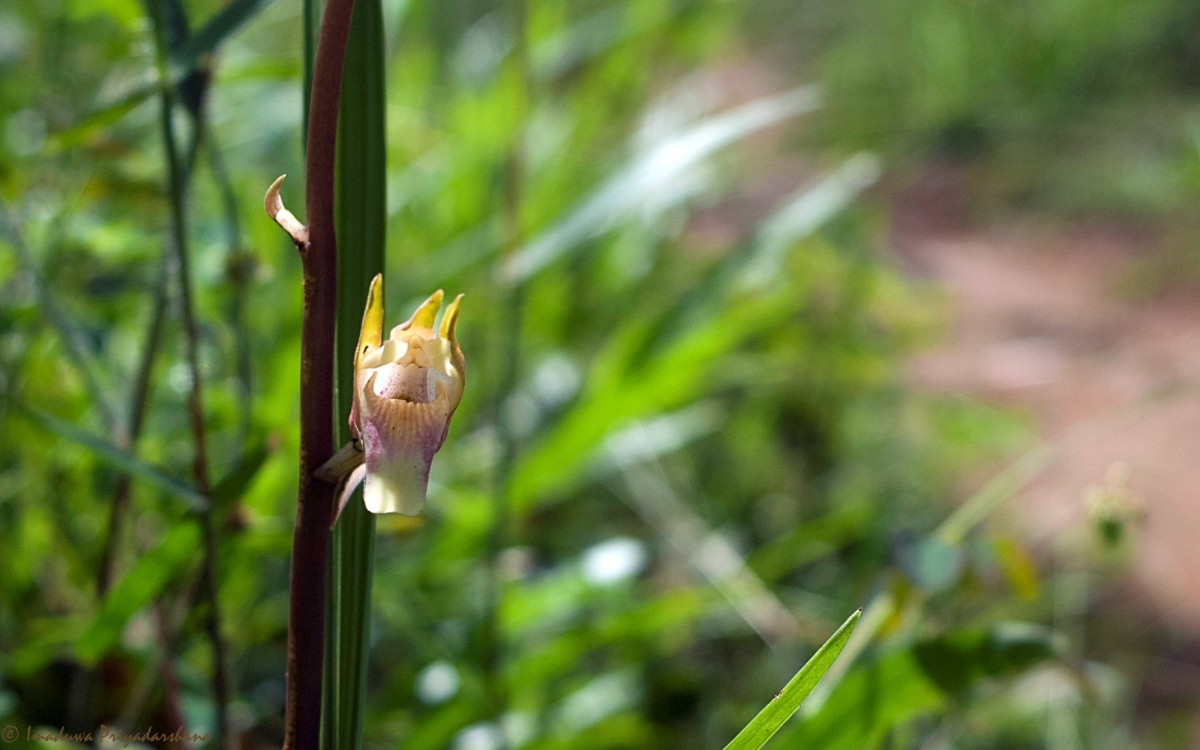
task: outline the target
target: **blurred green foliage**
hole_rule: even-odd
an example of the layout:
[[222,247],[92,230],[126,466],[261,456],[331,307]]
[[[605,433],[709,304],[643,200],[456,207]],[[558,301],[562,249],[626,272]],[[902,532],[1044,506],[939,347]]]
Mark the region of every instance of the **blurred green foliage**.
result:
[[[1112,86],[1131,96],[1174,55],[1157,47],[1193,43],[1176,33],[1183,4],[1153,0],[1128,17],[1129,3],[850,3],[840,12],[815,1],[750,8],[707,0],[529,3],[527,70],[521,69],[509,5],[384,2],[387,56],[388,309],[406,309],[436,286],[467,293],[460,331],[471,383],[434,471],[426,514],[378,522],[365,746],[383,748],[721,748],[855,608],[869,605],[841,663],[776,744],[830,747],[1038,747],[1048,713],[1086,733],[1091,747],[1126,747],[1113,677],[1046,632],[1009,621],[1046,618],[1038,571],[1021,541],[971,526],[950,542],[935,536],[964,469],[1015,452],[1029,438],[1020,420],[967,401],[912,393],[901,370],[905,356],[937,333],[940,313],[925,289],[901,276],[877,250],[882,216],[857,198],[899,154],[930,144],[975,148],[1004,132],[1080,121]],[[188,475],[187,374],[174,307],[178,285],[166,253],[168,210],[155,118],[152,44],[141,3],[64,1],[0,5],[0,244],[0,434],[0,723],[54,727],[159,723],[175,703],[190,729],[212,725],[211,658],[195,589],[202,551]],[[174,73],[189,118],[176,118],[189,161],[187,201],[213,491],[222,526],[217,574],[232,677],[232,717],[246,744],[280,740],[288,559],[296,478],[300,277],[293,248],[260,211],[260,194],[279,173],[300,174],[301,7],[295,2],[177,3]],[[821,91],[796,76],[756,77],[746,59],[758,41],[806,24],[814,43],[799,56]],[[139,366],[160,304],[168,319],[153,359],[143,435],[129,439]],[[780,141],[808,121],[839,130],[836,146],[873,150],[838,161],[838,148],[794,157]],[[134,477],[106,594],[97,585],[119,475]],[[1013,674],[1054,683],[1058,702],[1022,701]],[[508,511],[498,512],[494,479],[503,461]],[[165,659],[175,668],[176,696],[158,680]],[[519,365],[513,384],[496,376],[511,356]],[[525,178],[507,179],[516,152]],[[513,242],[512,201],[522,226]],[[200,61],[212,82],[190,75]]]
[[1182,218],[1198,198],[1196,89],[1200,81],[1200,50],[1195,33],[1200,17],[1196,4],[1187,0],[1048,0],[1044,2],[917,0],[882,3],[860,0],[839,4],[802,1],[812,19],[800,45],[782,26],[768,24],[778,5],[762,8],[758,20],[780,48],[809,54],[827,87],[829,105],[819,138],[846,147],[883,149],[899,163],[914,167],[933,158],[966,163],[980,179],[971,187],[992,211],[1031,210],[1086,215],[1101,211],[1130,220]]

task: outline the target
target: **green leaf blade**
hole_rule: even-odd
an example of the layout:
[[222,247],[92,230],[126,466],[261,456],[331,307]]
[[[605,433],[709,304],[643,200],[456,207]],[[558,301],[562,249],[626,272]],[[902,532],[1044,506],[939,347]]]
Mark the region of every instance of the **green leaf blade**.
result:
[[84,664],[94,664],[119,641],[126,624],[135,614],[151,604],[161,593],[195,558],[200,548],[201,538],[198,524],[184,521],[176,524],[163,538],[157,547],[141,557],[114,586],[106,597],[99,613],[82,635],[76,646],[78,656]]
[[[346,418],[351,408],[354,377],[354,359],[367,292],[374,274],[387,271],[385,257],[387,215],[385,51],[383,9],[379,0],[361,0],[355,3],[343,67],[336,170],[337,294],[338,299],[334,421],[339,445],[351,439]],[[366,684],[376,517],[365,509],[358,489],[338,520],[330,539],[327,587],[323,713],[321,745],[327,750],[362,747],[367,693]]]
[[211,53],[258,13],[270,4],[271,0],[232,0],[214,15],[182,44],[171,50],[171,59],[176,66],[186,69],[192,67],[203,55]]
[[778,695],[759,712],[725,748],[725,750],[757,750],[765,745],[769,740],[798,709],[832,665],[848,641],[863,611],[858,609],[843,624],[792,678]]
[[995,679],[1014,676],[1035,665],[1055,661],[1059,648],[1054,634],[1042,628],[1018,623],[1002,623],[989,629],[949,632],[888,650],[856,666],[837,685],[818,709],[787,731],[788,746],[837,750],[861,750],[879,746],[890,732],[924,715],[936,715],[949,709],[956,700],[962,700],[979,685]]
[[128,451],[122,449],[103,439],[52,415],[15,400],[8,400],[13,407],[35,424],[47,431],[88,451],[99,460],[112,468],[148,485],[156,488],[181,501],[189,511],[202,511],[210,500],[189,484],[142,460]]

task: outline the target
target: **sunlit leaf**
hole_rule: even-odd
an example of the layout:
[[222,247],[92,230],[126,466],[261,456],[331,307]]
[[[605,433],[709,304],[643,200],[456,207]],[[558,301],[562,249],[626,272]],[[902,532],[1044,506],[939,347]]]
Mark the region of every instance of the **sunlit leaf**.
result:
[[805,186],[789,196],[781,208],[760,225],[753,252],[740,271],[747,285],[761,285],[778,277],[785,251],[799,240],[810,235],[834,216],[848,209],[863,192],[878,180],[882,172],[880,162],[873,156],[863,153],[850,158],[837,169],[814,184]]
[[143,84],[113,102],[101,106],[93,110],[79,122],[72,126],[52,134],[48,139],[48,145],[53,148],[64,150],[74,149],[84,144],[98,132],[118,121],[157,93],[158,87],[154,84]]
[[233,467],[229,469],[225,475],[212,486],[211,493],[211,501],[219,508],[239,499],[256,477],[260,469],[269,457],[271,453],[265,445],[260,443],[254,445],[243,453]]
[[597,458],[596,453],[606,439],[631,426],[632,421],[680,407],[703,393],[708,373],[743,340],[773,323],[780,312],[777,304],[769,300],[734,308],[688,331],[657,349],[653,358],[625,373],[620,365],[629,342],[637,343],[637,331],[647,325],[646,321],[631,320],[627,330],[614,334],[614,344],[600,359],[610,359],[609,370],[599,363],[593,371],[594,380],[581,398],[552,428],[545,429],[514,471],[512,493],[518,507],[550,494],[560,493],[586,479],[583,467]]
[[674,412],[637,421],[626,428],[610,434],[604,441],[602,454],[594,461],[592,472],[598,475],[621,470],[678,451],[689,443],[716,430],[724,420],[725,414],[718,404],[711,402],[701,402]]
[[1032,666],[1055,658],[1058,650],[1052,634],[1030,625],[999,625],[992,629],[955,632],[882,653],[876,658],[858,665],[837,685],[813,715],[804,717],[786,733],[789,746],[821,748],[825,750],[866,750],[875,746],[893,729],[903,726],[918,716],[943,711],[952,700],[965,698],[970,690],[986,680],[1017,674]]
[[634,212],[644,212],[649,205],[657,205],[659,211],[667,207],[662,201],[664,195],[676,192],[686,172],[717,151],[756,131],[789,118],[814,110],[819,105],[819,95],[813,87],[807,87],[761,99],[704,120],[685,132],[673,135],[635,155],[623,169],[615,174],[577,205],[569,210],[564,218],[536,237],[506,263],[504,273],[509,280],[516,281],[527,279],[572,250],[581,247],[582,242],[605,231]]
[[769,740],[799,708],[840,654],[853,631],[861,614],[860,610],[853,613],[845,622],[809,660],[766,707],[726,746],[725,750],[757,750],[765,745]]
[[99,14],[104,14],[113,19],[126,29],[133,30],[142,17],[142,4],[137,0],[71,0],[66,6],[67,14],[69,18],[84,20]]

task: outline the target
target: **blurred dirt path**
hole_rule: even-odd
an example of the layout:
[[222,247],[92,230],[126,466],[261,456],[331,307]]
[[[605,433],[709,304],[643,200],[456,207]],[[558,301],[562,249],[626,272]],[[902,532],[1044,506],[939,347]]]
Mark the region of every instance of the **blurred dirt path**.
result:
[[1013,226],[967,229],[958,219],[963,186],[953,174],[933,172],[899,192],[894,204],[893,246],[914,274],[940,284],[948,295],[954,320],[942,345],[913,361],[910,375],[920,388],[964,392],[997,403],[1029,410],[1043,438],[1062,443],[1058,460],[1010,506],[1010,515],[1038,541],[1045,541],[1084,520],[1086,490],[1101,483],[1114,463],[1128,466],[1131,488],[1144,512],[1134,571],[1161,612],[1180,625],[1200,626],[1200,289],[1169,283],[1153,295],[1129,293],[1154,246],[1153,239],[1122,227],[1097,225],[1038,227]]

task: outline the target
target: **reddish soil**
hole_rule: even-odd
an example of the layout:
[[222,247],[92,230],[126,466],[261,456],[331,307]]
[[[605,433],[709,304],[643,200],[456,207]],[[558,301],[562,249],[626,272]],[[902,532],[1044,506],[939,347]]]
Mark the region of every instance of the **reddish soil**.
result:
[[912,361],[911,377],[920,388],[964,393],[1029,412],[1042,438],[1058,446],[1057,460],[1008,506],[1009,517],[1043,544],[1080,529],[1087,516],[1086,495],[1117,463],[1127,466],[1130,489],[1142,513],[1133,565],[1134,575],[1158,610],[1179,626],[1200,627],[1200,454],[1200,289],[1171,283],[1153,294],[1130,294],[1131,282],[1157,252],[1153,235],[1106,224],[971,227],[961,220],[964,184],[953,172],[933,171],[899,191],[894,203],[893,247],[913,272],[942,286],[949,297],[953,323],[942,344]]

